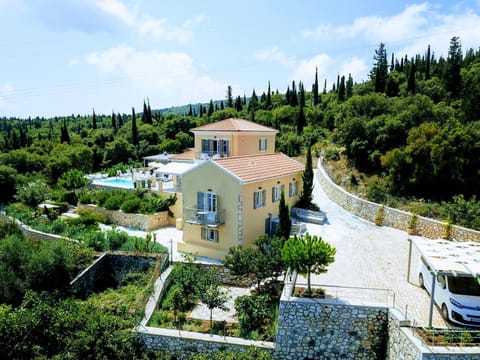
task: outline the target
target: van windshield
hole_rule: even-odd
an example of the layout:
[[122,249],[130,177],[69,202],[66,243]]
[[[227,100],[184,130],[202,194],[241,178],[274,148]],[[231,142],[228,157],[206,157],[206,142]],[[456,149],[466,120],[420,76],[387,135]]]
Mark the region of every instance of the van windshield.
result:
[[480,286],[477,279],[473,277],[458,277],[448,276],[448,283],[449,291],[454,294],[463,295],[480,296]]

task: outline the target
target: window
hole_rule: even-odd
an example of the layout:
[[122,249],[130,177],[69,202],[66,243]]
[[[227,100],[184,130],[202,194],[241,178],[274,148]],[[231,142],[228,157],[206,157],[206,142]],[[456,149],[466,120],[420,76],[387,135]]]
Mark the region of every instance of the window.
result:
[[218,139],[214,138],[214,139],[205,138],[201,140],[201,152],[206,155],[211,156],[218,154],[222,157],[229,157],[229,139]]
[[273,187],[272,188],[272,202],[276,202],[280,200],[282,190],[283,192],[284,190],[284,185],[283,185],[278,184]]
[[267,139],[265,138],[260,138],[259,141],[259,151],[261,152],[265,152],[267,149]]
[[204,227],[202,227],[201,230],[201,239],[204,240],[212,242],[218,242],[218,230]]
[[297,195],[298,191],[298,181],[295,180],[289,183],[289,197],[292,197]]
[[217,210],[217,194],[210,190],[209,191],[203,192],[198,192],[197,195],[197,208],[201,210],[204,210],[210,212],[216,212]]
[[266,195],[266,191],[265,189],[261,189],[259,190],[254,192],[254,209],[260,208],[264,206],[265,206]]

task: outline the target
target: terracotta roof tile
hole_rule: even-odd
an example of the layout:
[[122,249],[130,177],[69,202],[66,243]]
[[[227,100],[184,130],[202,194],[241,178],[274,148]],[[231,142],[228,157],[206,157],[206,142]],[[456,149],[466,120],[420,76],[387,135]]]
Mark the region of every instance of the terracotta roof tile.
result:
[[214,131],[237,132],[243,131],[246,132],[278,132],[278,130],[265,126],[243,119],[234,118],[231,118],[202,126],[190,129],[191,132],[200,131]]
[[304,165],[282,153],[233,157],[214,159],[213,161],[238,178],[245,183],[254,182],[298,173],[304,170]]
[[176,154],[171,156],[170,159],[175,160],[194,160],[195,156],[195,154],[194,150],[190,149],[186,149],[183,153]]

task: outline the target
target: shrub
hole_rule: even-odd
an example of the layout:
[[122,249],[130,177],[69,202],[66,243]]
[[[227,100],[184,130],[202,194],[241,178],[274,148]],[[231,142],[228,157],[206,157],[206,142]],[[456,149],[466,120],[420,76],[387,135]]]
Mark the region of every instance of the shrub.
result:
[[112,196],[112,192],[103,190],[95,193],[94,197],[95,201],[95,204],[98,206],[104,207],[105,202],[109,199],[108,198]]
[[122,203],[124,199],[122,195],[117,194],[110,197],[105,201],[104,207],[109,210],[119,210]]
[[111,250],[117,250],[121,248],[123,244],[127,242],[129,238],[129,236],[126,232],[113,229],[106,233],[106,236],[110,251]]
[[126,213],[133,213],[138,212],[141,203],[140,199],[136,198],[129,198],[131,199],[126,199],[122,204],[120,209]]
[[92,192],[85,192],[80,196],[79,201],[82,204],[90,204],[94,203],[94,199],[93,194]]
[[105,235],[102,231],[95,231],[93,232],[88,232],[84,238],[85,243],[88,247],[92,248],[96,251],[103,251],[107,250]]
[[327,148],[326,150],[325,157],[327,160],[332,161],[337,161],[340,159],[340,155],[337,149],[333,148]]
[[64,233],[66,230],[68,225],[65,221],[60,219],[57,219],[53,221],[50,227],[50,231],[55,234],[59,235]]

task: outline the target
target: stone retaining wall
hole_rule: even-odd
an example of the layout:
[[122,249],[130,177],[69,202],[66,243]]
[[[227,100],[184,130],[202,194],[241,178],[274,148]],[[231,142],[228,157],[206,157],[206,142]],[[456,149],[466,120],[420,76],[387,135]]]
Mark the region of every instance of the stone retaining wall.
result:
[[197,353],[212,354],[219,351],[245,352],[250,347],[255,346],[273,353],[275,343],[254,341],[237,338],[197,333],[193,332],[147,327],[137,329],[137,332],[145,343],[147,349],[159,351],[168,354],[176,359],[185,360]]
[[120,210],[109,210],[89,204],[79,204],[77,209],[87,209],[92,212],[101,216],[106,216],[112,224],[141,229],[145,231],[151,231],[170,225],[170,218],[167,211],[161,212],[151,215],[125,213]]
[[388,307],[355,306],[329,302],[328,300],[320,300],[301,298],[280,301],[277,339],[276,342],[275,359],[350,359],[354,360],[365,359],[385,359],[388,335],[387,328]]
[[[322,162],[319,158],[317,174],[319,182],[325,192],[330,199],[348,211],[360,217],[373,222],[381,205],[358,197],[349,193],[332,181],[322,166]],[[428,238],[435,239],[444,237],[446,223],[425,217],[418,216],[416,230],[418,234]],[[411,213],[385,206],[384,210],[385,216],[383,221],[383,225],[406,231],[412,215]],[[450,238],[459,241],[473,241],[480,242],[480,231],[477,231],[454,225],[451,227]],[[321,208],[323,204],[318,204]]]

